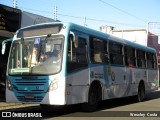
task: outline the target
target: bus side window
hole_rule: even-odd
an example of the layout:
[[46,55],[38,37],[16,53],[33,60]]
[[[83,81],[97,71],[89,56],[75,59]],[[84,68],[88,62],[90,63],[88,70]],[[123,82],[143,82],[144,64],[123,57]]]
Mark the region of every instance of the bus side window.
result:
[[109,47],[110,59],[110,63],[116,65],[124,65],[123,60],[123,51],[122,53],[123,48],[122,44],[117,43],[112,41],[109,42]]
[[147,53],[147,68],[156,69],[157,67],[156,55],[155,55],[152,53]]
[[87,51],[87,46],[86,39],[80,37],[78,42],[78,46],[76,49],[75,47],[72,40],[69,40],[68,49],[67,65],[67,72],[71,72],[78,69],[83,68],[88,66],[88,57],[87,53],[88,49]]
[[90,51],[91,57],[90,55],[91,62],[96,64],[101,63],[108,63],[108,58],[107,45],[107,41],[105,41],[101,39],[94,37],[90,37]]
[[131,67],[136,66],[135,55],[135,48],[133,48],[129,46],[125,46],[124,50],[125,56],[125,65]]
[[146,61],[145,52],[141,50],[137,50],[137,66],[142,68],[146,68]]

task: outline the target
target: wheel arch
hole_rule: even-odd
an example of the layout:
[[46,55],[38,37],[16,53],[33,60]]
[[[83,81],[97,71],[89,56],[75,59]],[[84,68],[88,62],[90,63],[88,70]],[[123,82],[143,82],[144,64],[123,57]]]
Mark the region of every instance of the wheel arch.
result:
[[138,89],[137,87],[138,90],[140,86],[143,85],[144,89],[144,92],[146,92],[145,81],[141,79],[138,85]]
[[[96,90],[97,88],[97,90],[99,93],[99,100],[100,102],[103,98],[102,99],[103,93],[103,87],[102,83],[98,80],[96,80],[92,81],[92,83],[90,85],[89,90],[90,92],[90,90],[93,86]],[[88,94],[89,95],[89,91]]]

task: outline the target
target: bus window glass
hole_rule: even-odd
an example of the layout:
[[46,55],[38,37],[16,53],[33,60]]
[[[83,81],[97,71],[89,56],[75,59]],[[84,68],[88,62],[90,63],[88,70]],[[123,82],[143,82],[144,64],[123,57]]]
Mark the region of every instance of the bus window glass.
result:
[[111,65],[112,64],[119,65],[123,65],[123,54],[122,50],[123,46],[121,44],[114,42],[110,42],[109,45],[110,60]]
[[125,56],[125,62],[126,66],[131,66],[129,67],[136,66],[135,55],[135,49],[131,47],[127,46],[126,45],[124,50]]
[[141,50],[137,50],[137,66],[139,67],[146,68],[146,63],[145,52]]
[[155,68],[156,70],[157,66],[156,55],[152,53],[147,53],[147,67],[153,69]]
[[90,58],[92,63],[107,63],[108,59],[108,55],[107,52],[108,54],[107,49],[107,41],[102,40],[94,37],[91,37],[90,40],[90,48],[91,52],[90,50],[91,56]]
[[29,75],[39,74],[43,75],[48,74],[53,74],[59,72],[61,68],[61,64],[63,47],[63,39],[65,39],[61,36],[52,36],[48,38],[44,37],[32,38],[30,38],[22,40],[18,40],[13,43],[11,50],[11,54],[9,62],[9,74],[13,75],[24,74],[31,74]]

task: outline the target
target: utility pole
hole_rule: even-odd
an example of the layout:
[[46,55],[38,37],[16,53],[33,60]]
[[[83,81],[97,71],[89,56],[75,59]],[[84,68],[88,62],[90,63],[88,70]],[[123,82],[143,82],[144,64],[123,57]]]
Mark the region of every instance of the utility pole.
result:
[[17,8],[17,0],[13,0],[13,8]]
[[57,21],[57,15],[58,9],[57,11],[57,6],[55,6],[54,9],[54,20]]
[[87,26],[86,19],[87,19],[85,15],[84,20],[84,26]]

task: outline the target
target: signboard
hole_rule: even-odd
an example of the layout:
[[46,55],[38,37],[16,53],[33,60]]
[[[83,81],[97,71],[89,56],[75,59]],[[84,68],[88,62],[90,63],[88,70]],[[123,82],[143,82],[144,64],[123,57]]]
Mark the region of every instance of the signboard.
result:
[[21,11],[18,9],[17,9],[10,7],[0,4],[0,30],[8,31],[10,32],[14,32],[20,28],[21,16]]

